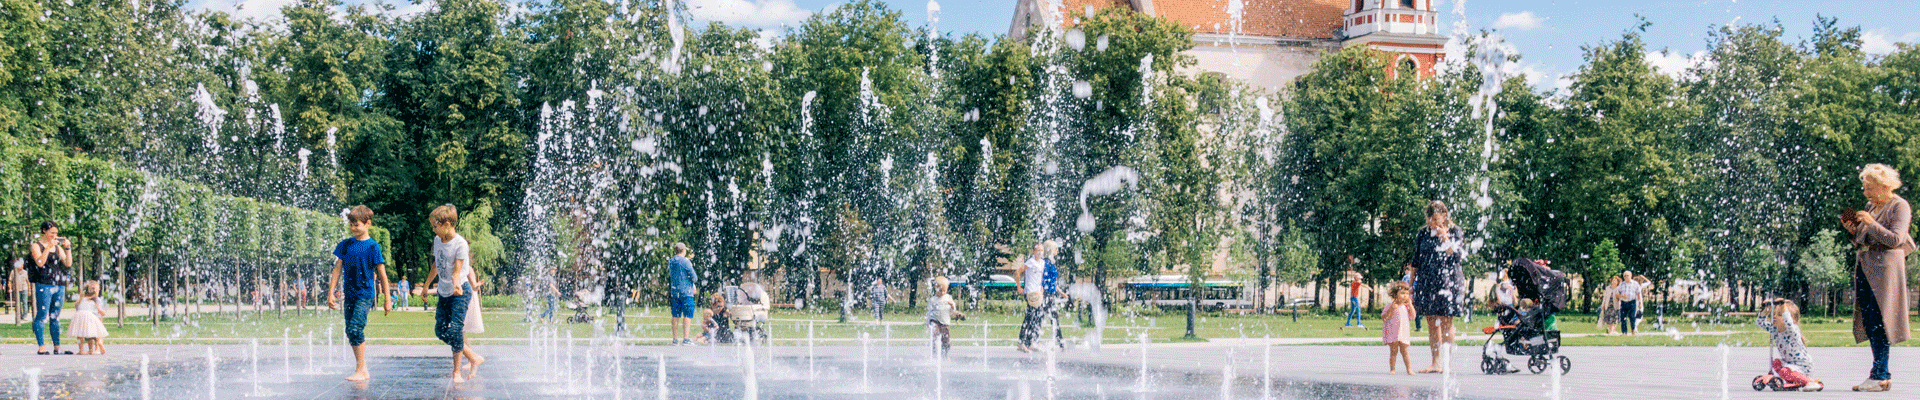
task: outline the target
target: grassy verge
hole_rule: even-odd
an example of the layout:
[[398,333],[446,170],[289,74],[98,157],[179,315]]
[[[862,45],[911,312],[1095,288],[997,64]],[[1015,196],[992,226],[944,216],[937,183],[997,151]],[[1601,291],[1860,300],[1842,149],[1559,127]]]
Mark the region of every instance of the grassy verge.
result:
[[[130,317],[122,327],[109,317],[110,343],[243,343],[251,337],[273,342],[284,336],[302,344],[309,333],[322,344],[330,332],[340,342],[340,311],[322,309],[305,311],[202,313],[187,321],[176,319],[153,322],[144,317]],[[1246,338],[1318,338],[1350,340],[1324,342],[1335,345],[1376,345],[1380,334],[1377,314],[1363,321],[1367,329],[1343,328],[1344,317],[1312,313],[1300,316],[1204,313],[1195,319],[1197,336],[1216,341]],[[1675,332],[1657,332],[1649,323],[1638,336],[1603,336],[1590,315],[1562,314],[1559,324],[1567,346],[1671,346],[1764,345],[1768,337],[1749,320],[1681,321],[1669,324]],[[855,313],[851,322],[839,324],[837,310],[775,310],[770,317],[771,337],[786,344],[804,342],[809,335],[825,343],[847,343],[864,335],[877,341],[891,337],[894,345],[921,345],[921,313],[902,308],[889,315],[885,324],[872,324],[869,313]],[[488,298],[485,316],[488,332],[470,336],[481,339],[515,339],[528,337],[530,329],[553,330],[557,335],[584,338],[598,337],[614,328],[609,310],[597,309],[599,324],[529,323],[515,300]],[[1143,332],[1154,343],[1195,342],[1185,338],[1185,314],[1175,311],[1122,308],[1108,315],[1104,343],[1134,343]],[[377,344],[438,344],[432,333],[433,317],[417,306],[385,315],[378,311],[371,314],[366,333]],[[1016,338],[1022,314],[1000,310],[975,310],[965,321],[956,321],[950,332],[958,344],[1008,345]],[[669,336],[667,309],[659,307],[633,307],[628,310],[627,324],[640,343]],[[1804,329],[1812,346],[1861,346],[1852,342],[1849,321],[1810,317]],[[1461,345],[1476,345],[1487,336],[1479,330],[1492,320],[1483,315],[1457,323]],[[16,325],[0,325],[0,343],[33,344],[30,322]],[[1091,331],[1071,314],[1063,314],[1063,337],[1084,338]],[[556,310],[556,318],[571,316],[570,310]],[[1920,341],[1909,341],[1901,346],[1920,346]],[[1415,332],[1415,339],[1423,339],[1426,334]]]

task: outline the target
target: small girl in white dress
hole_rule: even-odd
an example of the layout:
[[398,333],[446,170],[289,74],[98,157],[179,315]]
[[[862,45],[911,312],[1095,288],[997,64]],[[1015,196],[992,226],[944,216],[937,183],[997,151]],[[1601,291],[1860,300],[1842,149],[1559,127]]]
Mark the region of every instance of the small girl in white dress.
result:
[[89,354],[100,355],[105,354],[102,342],[102,338],[109,336],[103,321],[99,281],[90,281],[82,285],[82,294],[76,306],[77,312],[72,320],[73,330],[73,336],[79,340],[80,349],[79,354]]

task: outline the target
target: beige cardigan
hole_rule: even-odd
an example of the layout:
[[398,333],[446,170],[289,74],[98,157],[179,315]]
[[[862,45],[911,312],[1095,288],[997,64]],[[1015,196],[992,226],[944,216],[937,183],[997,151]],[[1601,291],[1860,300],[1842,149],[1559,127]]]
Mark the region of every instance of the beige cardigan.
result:
[[[1853,237],[1860,274],[1864,275],[1878,304],[1889,342],[1897,344],[1910,339],[1911,331],[1907,310],[1907,298],[1905,257],[1916,249],[1915,243],[1909,232],[1912,216],[1911,205],[1896,194],[1884,206],[1868,211],[1873,218],[1863,223]],[[1854,336],[1857,342],[1869,340],[1857,307],[1854,312]]]

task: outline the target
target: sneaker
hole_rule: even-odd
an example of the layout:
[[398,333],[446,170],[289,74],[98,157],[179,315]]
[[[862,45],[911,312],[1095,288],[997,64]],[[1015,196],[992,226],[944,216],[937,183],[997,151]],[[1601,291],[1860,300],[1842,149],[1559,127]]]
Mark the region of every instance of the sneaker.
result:
[[1819,380],[1817,379],[1812,382],[1808,384],[1801,388],[1802,391],[1812,392],[1816,391],[1820,391],[1824,389],[1824,384]]
[[1890,381],[1883,381],[1871,379],[1867,379],[1860,384],[1852,388],[1853,391],[1864,392],[1882,392],[1890,390]]

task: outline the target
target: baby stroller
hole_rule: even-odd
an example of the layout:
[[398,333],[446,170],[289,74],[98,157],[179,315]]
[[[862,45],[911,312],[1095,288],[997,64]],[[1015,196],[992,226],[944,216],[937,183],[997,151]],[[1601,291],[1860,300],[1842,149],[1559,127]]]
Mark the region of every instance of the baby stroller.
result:
[[1553,315],[1567,306],[1567,280],[1563,274],[1526,259],[1509,261],[1508,273],[1517,290],[1516,302],[1525,299],[1537,304],[1530,309],[1523,310],[1503,305],[1497,309],[1496,326],[1483,328],[1483,332],[1490,335],[1483,346],[1481,369],[1485,374],[1507,374],[1516,372],[1506,355],[1527,357],[1528,370],[1535,374],[1543,373],[1557,362],[1562,375],[1571,369],[1571,360],[1557,354],[1561,344],[1561,331],[1549,329],[1549,322]]
[[727,286],[722,288],[722,293],[726,303],[727,314],[730,315],[732,327],[740,332],[751,343],[765,343],[769,336],[767,329],[766,322],[770,306],[767,292],[757,283],[747,283],[739,286]]

